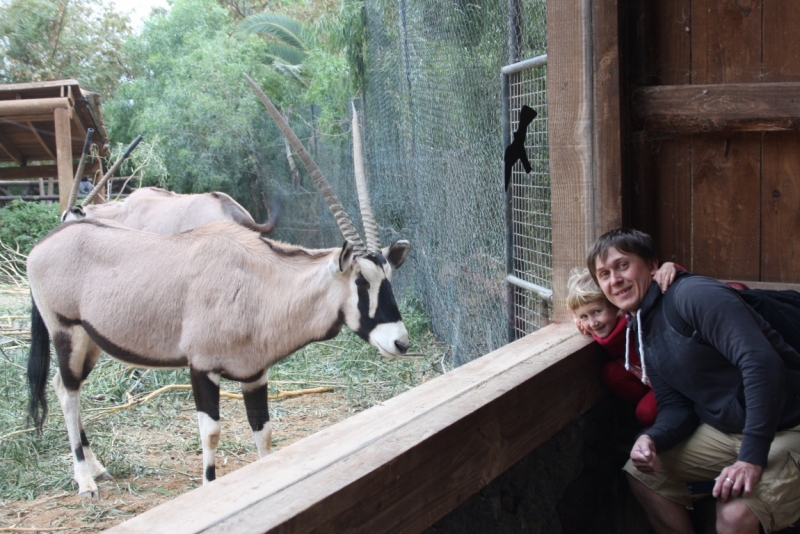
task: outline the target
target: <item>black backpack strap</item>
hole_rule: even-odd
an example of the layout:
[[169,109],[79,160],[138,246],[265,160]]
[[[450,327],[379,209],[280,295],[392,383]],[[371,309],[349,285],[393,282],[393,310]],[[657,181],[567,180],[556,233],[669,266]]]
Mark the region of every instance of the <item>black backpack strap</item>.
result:
[[697,343],[706,343],[698,332],[679,314],[675,301],[675,291],[673,290],[676,285],[674,282],[663,296],[663,301],[662,308],[670,325],[679,333],[684,336],[693,338]]

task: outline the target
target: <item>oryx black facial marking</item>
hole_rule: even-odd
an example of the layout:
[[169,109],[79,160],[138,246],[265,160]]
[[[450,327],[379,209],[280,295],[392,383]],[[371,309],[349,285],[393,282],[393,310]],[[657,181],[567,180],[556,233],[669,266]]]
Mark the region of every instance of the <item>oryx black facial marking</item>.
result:
[[104,351],[108,354],[124,362],[145,367],[186,367],[188,364],[188,359],[184,356],[168,362],[161,360],[154,360],[138,354],[116,345],[97,331],[91,324],[86,321],[82,321],[81,324],[94,342]]
[[390,281],[385,279],[381,281],[378,296],[378,302],[374,317],[369,316],[370,307],[369,284],[365,283],[360,286],[357,278],[356,284],[358,289],[358,307],[360,318],[360,323],[359,328],[356,332],[359,336],[368,341],[370,332],[380,324],[397,322],[402,320],[401,314],[395,300]]

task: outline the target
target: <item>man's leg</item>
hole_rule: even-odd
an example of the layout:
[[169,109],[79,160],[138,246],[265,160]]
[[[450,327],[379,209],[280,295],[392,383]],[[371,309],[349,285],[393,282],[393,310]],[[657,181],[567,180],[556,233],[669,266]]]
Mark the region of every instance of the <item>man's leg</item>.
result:
[[628,473],[626,474],[631,488],[635,496],[645,510],[650,524],[658,534],[691,534],[693,529],[689,513],[685,506],[665,498],[649,488],[643,483]]
[[736,500],[730,500],[725,503],[719,500],[717,502],[717,519],[716,526],[717,534],[759,534],[760,521],[754,512],[743,502]]

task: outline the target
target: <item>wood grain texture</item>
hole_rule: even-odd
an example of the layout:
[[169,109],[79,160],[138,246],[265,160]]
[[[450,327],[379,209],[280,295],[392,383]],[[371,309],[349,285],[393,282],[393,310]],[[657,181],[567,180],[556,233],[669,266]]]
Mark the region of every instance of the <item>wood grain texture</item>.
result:
[[633,91],[632,99],[637,118],[645,130],[659,132],[674,132],[685,134],[700,132],[747,130],[758,131],[800,130],[800,82],[788,83],[765,83],[659,86],[640,87]]
[[[800,282],[800,132],[766,133],[763,138],[762,217],[761,262],[761,279],[766,281],[783,282]],[[772,2],[764,2],[764,53],[763,66],[764,80],[770,82],[787,82],[800,85],[800,41],[797,37],[797,30],[800,26],[800,5],[796,2]]]
[[594,145],[593,152],[595,185],[594,204],[596,234],[600,235],[622,225],[622,172],[619,57],[619,10],[617,0],[593,0],[594,74]]
[[73,168],[71,125],[71,110],[67,108],[56,108],[54,112],[54,118],[57,162],[58,170],[59,196],[59,200],[62,212],[66,210],[72,185],[74,179]]
[[[712,134],[692,137],[693,201],[693,251],[692,266],[698,273],[719,277],[760,279],[760,265],[758,259],[760,248],[761,135],[744,133]],[[762,0],[693,0],[692,8],[692,84],[746,84],[760,82],[762,53]]]
[[580,1],[547,2],[548,63],[547,88],[552,204],[554,319],[558,321],[568,320],[568,312],[565,303],[565,290],[570,271],[575,267],[585,265],[587,249],[597,236],[592,175],[592,123],[590,81],[586,72],[591,60],[587,55],[591,37],[587,32],[590,13],[585,11],[588,3]]
[[653,216],[658,222],[649,234],[655,239],[660,262],[670,261],[675,262],[690,270],[694,269],[692,262],[692,178],[691,142],[688,136],[660,139],[651,139],[649,146],[652,156],[655,160],[650,178],[655,184],[655,194],[648,204]]
[[762,0],[693,0],[691,17],[692,77],[692,84],[757,83],[761,81],[762,25]]
[[107,532],[293,532],[419,532],[437,520],[606,395],[597,380],[596,346],[575,332],[571,323],[551,326],[322,431],[207,485],[181,496],[112,529]]
[[636,46],[641,52],[644,62],[638,70],[638,75],[632,78],[637,85],[678,85],[691,83],[691,0],[653,0],[640,2],[641,8],[640,18],[629,21],[637,31]]
[[718,278],[742,278],[756,280],[760,278],[760,202],[761,186],[760,173],[761,155],[760,134],[733,133],[729,134],[708,134],[701,140],[694,140],[693,161],[693,251],[691,267],[696,273]]

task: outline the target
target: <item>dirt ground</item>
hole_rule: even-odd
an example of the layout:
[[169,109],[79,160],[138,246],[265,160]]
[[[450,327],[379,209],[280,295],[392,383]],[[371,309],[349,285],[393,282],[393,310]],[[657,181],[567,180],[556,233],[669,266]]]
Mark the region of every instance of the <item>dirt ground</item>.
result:
[[[118,524],[200,485],[202,457],[199,448],[192,454],[186,454],[175,446],[183,440],[197,440],[196,415],[192,404],[188,404],[173,428],[157,430],[136,435],[136,458],[144,469],[128,477],[98,483],[101,499],[93,501],[79,499],[76,484],[72,491],[44,494],[31,501],[12,501],[0,502],[0,532],[98,532]],[[274,450],[278,450],[347,417],[350,410],[343,396],[335,392],[271,401]],[[257,456],[241,400],[223,400],[221,408],[222,428],[222,444],[217,454],[217,478],[256,460]],[[68,453],[65,449],[64,469],[71,469]]]

